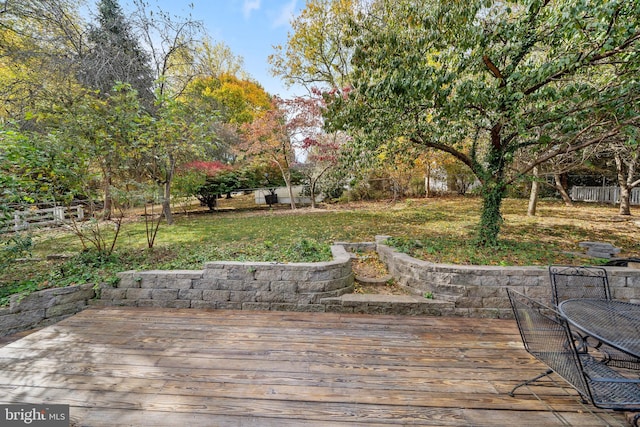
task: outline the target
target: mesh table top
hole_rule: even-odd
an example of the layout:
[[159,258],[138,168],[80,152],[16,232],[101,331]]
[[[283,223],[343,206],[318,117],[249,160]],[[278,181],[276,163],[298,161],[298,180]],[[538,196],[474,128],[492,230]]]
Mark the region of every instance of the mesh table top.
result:
[[621,301],[601,299],[569,299],[560,303],[558,307],[561,314],[572,324],[589,335],[629,354],[640,358],[640,305]]

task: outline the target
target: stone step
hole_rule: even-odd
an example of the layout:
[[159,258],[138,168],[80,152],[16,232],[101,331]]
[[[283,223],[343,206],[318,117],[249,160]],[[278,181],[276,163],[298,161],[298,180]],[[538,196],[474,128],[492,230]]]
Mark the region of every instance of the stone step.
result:
[[433,287],[433,291],[434,295],[444,295],[454,297],[463,296],[467,290],[467,286],[451,284],[438,284]]
[[379,277],[368,277],[360,276],[356,275],[354,280],[362,284],[377,285],[383,285],[390,281],[391,280],[393,280],[393,276],[389,275],[387,275]]
[[326,305],[328,311],[334,311],[360,313],[375,314],[414,315],[430,315],[440,316],[453,314],[455,306],[453,302],[436,299],[427,299],[419,296],[407,295],[356,294],[346,294],[339,297],[323,299],[321,302]]

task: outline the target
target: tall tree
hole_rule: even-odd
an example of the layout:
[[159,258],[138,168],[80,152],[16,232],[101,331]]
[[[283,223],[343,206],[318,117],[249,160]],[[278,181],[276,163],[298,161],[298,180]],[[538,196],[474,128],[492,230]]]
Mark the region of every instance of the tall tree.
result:
[[640,186],[640,128],[636,127],[628,127],[620,136],[609,141],[608,146],[608,150],[613,154],[616,166],[618,184],[620,188],[620,196],[619,215],[631,215],[630,205],[631,191],[635,188]]
[[351,59],[353,52],[353,47],[350,42],[357,34],[351,22],[355,20],[362,6],[358,0],[309,0],[300,14],[291,22],[292,31],[288,36],[286,46],[279,45],[274,46],[275,52],[269,58],[273,74],[281,77],[290,85],[299,84],[310,90],[314,87],[341,87],[346,83],[348,75],[351,69]]
[[192,80],[200,75],[201,68],[198,64],[198,55],[202,48],[206,46],[207,41],[202,23],[196,20],[190,15],[185,17],[172,15],[160,9],[154,10],[150,9],[147,0],[133,0],[136,9],[132,16],[132,20],[139,32],[141,42],[147,52],[149,52],[154,76],[156,80],[155,91],[158,103],[180,96]]
[[100,0],[98,5],[97,25],[90,27],[88,38],[90,45],[90,51],[83,58],[80,80],[89,87],[100,90],[106,96],[117,83],[128,83],[137,91],[141,100],[149,107],[153,104],[154,97],[153,90],[154,75],[151,68],[149,55],[142,48],[132,25],[127,19],[117,0]]
[[0,16],[0,119],[15,120],[23,126],[36,126],[35,121],[31,120],[43,106],[49,107],[72,99],[74,94],[74,78],[78,64],[77,58],[84,48],[84,23],[80,16],[77,1],[71,0],[52,1],[40,0],[5,1],[5,11]]
[[143,109],[137,96],[137,92],[128,84],[120,84],[115,87],[107,97],[95,96],[95,92],[89,92],[61,114],[49,118],[51,122],[58,121],[50,127],[57,126],[59,132],[64,135],[66,140],[80,144],[96,170],[100,171],[100,184],[104,200],[103,219],[111,219],[115,190],[123,180],[128,162],[140,148],[142,133],[147,127],[150,120],[149,116]]
[[293,168],[296,162],[295,151],[296,141],[295,137],[297,130],[287,124],[287,101],[275,96],[272,101],[272,108],[253,121],[242,126],[242,131],[245,138],[244,142],[236,148],[239,154],[247,158],[261,158],[266,159],[277,166],[287,187],[291,202],[291,208],[296,209],[292,188],[292,176]]
[[[395,2],[375,2],[381,7],[356,27],[360,33],[352,63],[354,67],[349,94],[339,88],[329,95],[332,100],[331,126],[353,132],[360,144],[373,147],[402,136],[417,144],[448,152],[469,167],[482,183],[483,206],[476,240],[482,245],[496,245],[501,224],[501,203],[510,184],[533,168],[559,154],[575,151],[618,134],[624,126],[637,120],[640,94],[637,76],[640,72],[640,1],[551,0],[526,0],[519,2],[472,0],[464,2],[399,0]],[[532,161],[515,172],[513,160],[520,151],[535,154]],[[472,146],[467,150],[459,143],[471,136]]]
[[323,122],[322,111],[326,107],[320,91],[313,90],[310,96],[302,97],[294,97],[284,103],[286,107],[287,125],[296,140],[301,141],[296,148],[301,154],[303,161],[296,165],[296,169],[305,176],[309,188],[312,208],[316,207],[317,188],[320,181],[331,169],[338,165],[340,150],[346,141],[346,136],[343,132],[326,133],[323,129]]

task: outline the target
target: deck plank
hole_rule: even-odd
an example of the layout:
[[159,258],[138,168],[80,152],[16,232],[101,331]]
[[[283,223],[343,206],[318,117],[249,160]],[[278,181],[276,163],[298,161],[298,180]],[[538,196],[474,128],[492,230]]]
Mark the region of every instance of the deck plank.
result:
[[546,379],[533,386],[521,388],[515,398],[506,394],[515,384],[545,369],[524,351],[514,321],[436,317],[415,317],[314,313],[224,311],[132,308],[91,309],[0,347],[0,403],[54,403],[71,405],[72,420],[79,425],[298,426],[472,425],[627,425],[623,414],[584,406],[574,391],[557,378]]

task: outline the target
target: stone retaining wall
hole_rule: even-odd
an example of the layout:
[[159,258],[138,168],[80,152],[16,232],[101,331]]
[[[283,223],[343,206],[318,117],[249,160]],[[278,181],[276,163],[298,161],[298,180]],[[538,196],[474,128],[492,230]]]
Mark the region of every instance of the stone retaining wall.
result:
[[325,305],[321,303],[322,299],[336,297],[353,291],[353,276],[350,256],[343,246],[335,245],[331,247],[334,260],[329,262],[284,264],[280,263],[234,262],[207,262],[202,270],[172,271],[127,271],[119,274],[120,280],[116,287],[104,286],[101,290],[100,304],[107,305],[183,308],[240,309],[260,310],[325,311]]
[[[387,265],[390,273],[399,285],[412,294],[422,295],[429,294],[435,298],[454,302],[455,308],[452,315],[472,317],[490,317],[511,318],[512,314],[506,289],[513,288],[532,297],[547,301],[551,301],[551,287],[547,267],[522,267],[474,266],[437,264],[419,260],[399,252],[383,243],[389,237],[385,236],[376,236],[377,251],[381,260]],[[620,267],[607,267],[612,298],[640,303],[640,270]]]
[[[512,317],[506,290],[509,286],[535,298],[550,300],[550,285],[546,267],[502,267],[435,264],[415,259],[384,244],[385,236],[378,236],[375,243],[336,244],[331,248],[334,258],[331,262],[286,264],[274,263],[208,262],[202,270],[168,271],[128,271],[119,274],[120,280],[116,286],[102,285],[97,296],[92,284],[71,287],[47,289],[24,297],[14,295],[8,308],[0,308],[0,336],[51,324],[76,313],[91,305],[149,306],[171,308],[192,308],[305,311],[330,311],[356,313],[435,314],[471,317]],[[412,299],[406,296],[352,295],[354,279],[349,251],[363,251],[376,250],[397,283],[412,294]],[[640,270],[620,267],[607,267],[613,298],[640,303]]]
[[12,295],[9,307],[0,308],[0,337],[21,331],[50,325],[81,311],[90,305],[90,300],[95,299],[96,293],[92,284],[48,289],[32,293],[26,296]]

